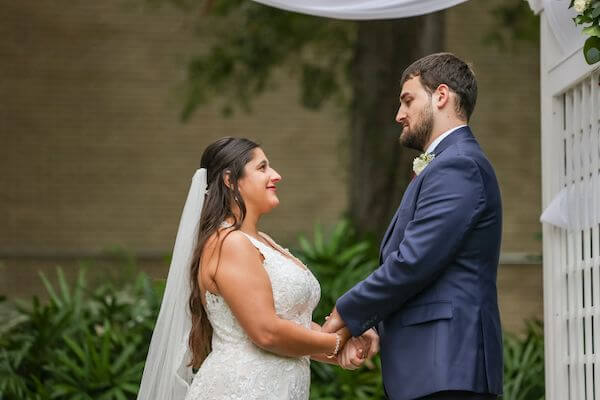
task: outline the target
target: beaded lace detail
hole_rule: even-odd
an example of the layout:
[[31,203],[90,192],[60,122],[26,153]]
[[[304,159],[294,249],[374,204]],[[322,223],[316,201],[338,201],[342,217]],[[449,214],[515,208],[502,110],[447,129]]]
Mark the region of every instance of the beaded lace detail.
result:
[[[305,400],[309,399],[310,375],[310,360],[308,356],[293,358],[280,356],[263,350],[252,343],[223,298],[207,291],[206,296],[206,310],[213,329],[212,350],[196,374],[185,400]],[[270,278],[273,294],[276,313],[279,317],[293,321],[309,329],[311,329],[312,313],[320,298],[320,286],[313,274],[288,252],[269,240],[277,250],[246,234],[248,238],[264,258],[264,267]]]

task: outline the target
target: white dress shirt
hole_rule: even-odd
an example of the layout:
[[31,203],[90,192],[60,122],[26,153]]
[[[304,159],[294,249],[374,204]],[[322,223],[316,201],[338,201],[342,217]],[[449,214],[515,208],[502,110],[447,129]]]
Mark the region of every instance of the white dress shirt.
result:
[[439,143],[445,138],[455,131],[463,127],[468,126],[466,125],[460,125],[445,132],[436,138],[428,147],[426,151],[426,153],[433,153],[433,152]]

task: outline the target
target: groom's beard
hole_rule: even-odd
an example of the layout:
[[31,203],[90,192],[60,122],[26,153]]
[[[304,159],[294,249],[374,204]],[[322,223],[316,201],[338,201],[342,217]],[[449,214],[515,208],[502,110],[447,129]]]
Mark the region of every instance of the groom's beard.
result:
[[409,131],[405,126],[400,137],[400,142],[403,146],[420,151],[425,151],[425,146],[429,140],[433,127],[433,108],[431,104],[427,104],[418,115],[415,126],[414,124]]

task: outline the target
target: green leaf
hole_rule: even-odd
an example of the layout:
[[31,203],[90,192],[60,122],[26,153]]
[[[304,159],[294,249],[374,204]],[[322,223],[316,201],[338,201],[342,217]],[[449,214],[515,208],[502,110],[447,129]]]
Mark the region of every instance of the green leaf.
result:
[[52,301],[58,306],[62,306],[62,303],[60,299],[57,295],[52,285],[47,278],[44,273],[40,272],[39,273],[40,279],[41,279]]
[[114,393],[117,400],[127,400],[127,398],[120,388],[118,391],[117,389]]
[[309,258],[314,259],[315,257],[315,253],[311,245],[307,239],[303,236],[302,236],[298,238],[299,242],[299,243],[302,250]]
[[65,304],[70,304],[72,303],[70,289],[63,271],[61,268],[58,268],[58,271],[57,271],[59,286],[61,290],[62,296],[63,299]]
[[125,350],[120,354],[116,361],[112,364],[111,369],[114,374],[115,374],[119,373],[122,367],[124,366],[125,362],[130,361],[129,359],[132,354],[133,354],[135,350],[135,346],[131,345],[127,346]]
[[338,257],[339,263],[343,265],[349,263],[351,259],[358,256],[363,255],[369,250],[370,244],[366,242],[361,242],[339,253]]
[[600,37],[592,36],[586,40],[585,44],[583,49],[586,62],[590,65],[600,62]]
[[52,395],[53,398],[62,398],[67,395],[76,392],[76,388],[70,385],[60,384],[55,384],[53,388]]
[[590,15],[594,19],[600,17],[600,2],[599,2],[594,5]]
[[123,390],[133,394],[137,394],[139,390],[139,384],[125,383],[122,386]]
[[315,226],[314,233],[314,247],[317,254],[323,254],[324,252],[324,242],[322,228],[320,225],[316,224]]
[[590,36],[600,37],[600,26],[598,25],[592,25],[594,26],[587,27],[583,29],[583,33]]
[[581,15],[579,15],[574,18],[573,17],[574,22],[578,25],[583,25],[581,24],[589,23],[593,22],[593,19],[589,16],[585,14]]
[[80,361],[81,361],[85,363],[87,360],[87,356],[83,349],[78,345],[75,341],[68,337],[64,337],[64,339],[68,347],[76,354]]

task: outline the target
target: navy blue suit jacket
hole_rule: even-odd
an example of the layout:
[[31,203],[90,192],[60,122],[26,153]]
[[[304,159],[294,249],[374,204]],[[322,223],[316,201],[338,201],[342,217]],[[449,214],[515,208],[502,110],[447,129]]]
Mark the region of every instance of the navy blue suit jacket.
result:
[[491,165],[468,127],[463,127],[443,139],[434,151],[435,158],[409,185],[381,244],[380,267],[337,300],[336,308],[355,337],[375,325],[380,336],[383,382],[390,400],[413,399],[443,390],[460,390],[484,393],[501,394],[503,369],[502,337],[497,299],[497,274],[501,237],[501,197],[496,177]]

